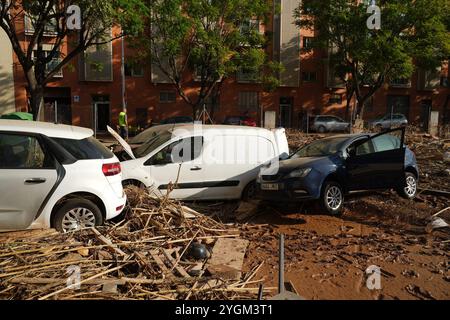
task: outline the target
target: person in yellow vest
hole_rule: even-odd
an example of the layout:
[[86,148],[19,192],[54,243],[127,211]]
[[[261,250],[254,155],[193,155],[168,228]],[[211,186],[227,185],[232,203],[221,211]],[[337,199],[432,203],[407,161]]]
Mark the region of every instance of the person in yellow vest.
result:
[[128,137],[128,130],[127,115],[125,111],[121,111],[119,115],[119,120],[120,134],[123,139],[127,139]]

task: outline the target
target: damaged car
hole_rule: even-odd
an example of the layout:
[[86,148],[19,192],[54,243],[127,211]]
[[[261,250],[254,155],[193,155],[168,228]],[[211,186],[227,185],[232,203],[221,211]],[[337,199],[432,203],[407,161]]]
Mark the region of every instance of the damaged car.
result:
[[120,142],[127,155],[117,154],[122,164],[124,185],[134,185],[148,189],[152,195],[159,196],[169,194],[170,198],[185,200],[203,200],[250,199],[255,196],[256,188],[256,180],[261,166],[289,155],[288,144],[284,129],[267,130],[267,129],[237,126],[215,125],[199,125],[193,124],[167,128],[160,131],[147,141],[137,147],[132,147],[126,142],[112,129],[108,128],[109,132]]
[[21,230],[29,228],[54,228],[62,232],[67,232],[102,225],[104,221],[118,216],[124,209],[126,198],[121,182],[121,167],[117,158],[93,136],[93,130],[78,127],[38,122],[11,120],[0,120],[0,230]]
[[345,195],[355,191],[383,189],[395,189],[399,195],[407,199],[413,199],[417,193],[419,171],[414,153],[404,144],[405,134],[405,129],[401,128],[374,135],[370,134],[362,134],[340,135],[317,140],[301,148],[287,159],[280,162],[279,169],[271,174],[265,174],[263,170],[258,177],[258,197],[264,200],[293,202],[309,200],[318,200],[325,211],[334,215],[341,214],[344,203]]

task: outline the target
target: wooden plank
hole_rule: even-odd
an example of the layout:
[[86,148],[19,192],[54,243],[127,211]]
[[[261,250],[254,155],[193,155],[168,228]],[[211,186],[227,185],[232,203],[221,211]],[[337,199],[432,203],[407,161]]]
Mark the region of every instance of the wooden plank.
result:
[[103,243],[107,245],[117,253],[122,256],[127,257],[128,257],[128,255],[111,242],[113,241],[108,239],[100,233],[97,229],[93,228],[92,227],[92,231],[96,234],[98,239]]
[[206,269],[213,275],[218,275],[226,279],[232,279],[239,280],[242,275],[242,268],[246,251],[249,244],[249,240],[237,239],[232,239],[222,238],[218,240],[213,248],[211,257],[207,263]]
[[191,278],[191,276],[179,265],[177,263],[174,258],[173,258],[168,250],[163,250],[164,255],[175,268],[181,276],[185,277],[186,278]]
[[159,256],[157,251],[150,251],[150,254],[163,273],[169,277],[173,276],[172,275],[172,274],[168,268],[166,266],[162,260]]

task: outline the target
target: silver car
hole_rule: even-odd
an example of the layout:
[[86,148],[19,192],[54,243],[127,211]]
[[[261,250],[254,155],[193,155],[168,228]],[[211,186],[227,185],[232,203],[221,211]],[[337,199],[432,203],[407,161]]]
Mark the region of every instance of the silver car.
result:
[[370,123],[370,128],[375,129],[389,129],[395,127],[407,126],[408,125],[408,121],[404,114],[388,114],[383,117],[379,119],[375,120]]
[[329,132],[340,132],[349,130],[350,126],[350,122],[346,122],[342,119],[338,117],[334,116],[322,115],[320,115],[315,117],[312,123],[312,130],[316,132],[322,133]]

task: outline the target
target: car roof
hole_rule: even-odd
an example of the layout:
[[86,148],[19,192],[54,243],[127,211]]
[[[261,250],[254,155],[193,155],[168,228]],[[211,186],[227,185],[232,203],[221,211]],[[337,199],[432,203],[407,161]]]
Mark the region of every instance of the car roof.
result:
[[249,135],[253,135],[256,133],[265,135],[270,131],[263,128],[242,126],[226,125],[211,125],[191,124],[187,124],[182,126],[178,126],[170,130],[169,131],[178,136],[192,135],[199,132],[204,133],[212,132],[216,131],[226,135],[227,134],[239,132],[240,134]]
[[0,131],[15,132],[37,133],[45,135],[49,137],[56,138],[64,138],[78,140],[84,139],[89,137],[93,135],[93,131],[90,129],[73,126],[43,122],[28,121],[18,120],[6,120],[0,119]]
[[342,138],[355,139],[363,137],[368,137],[374,135],[370,133],[356,133],[354,134],[343,134],[331,136],[330,136],[323,139],[332,138]]

